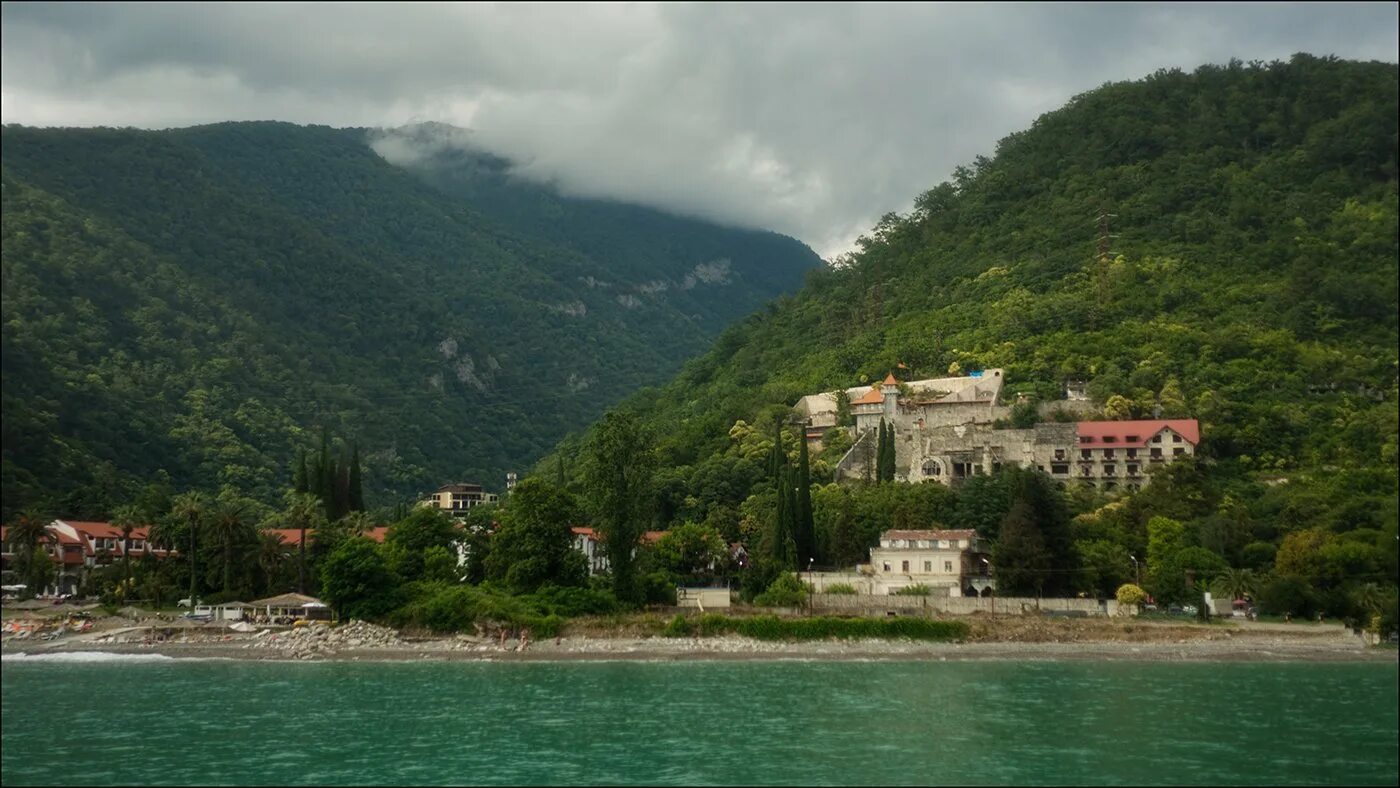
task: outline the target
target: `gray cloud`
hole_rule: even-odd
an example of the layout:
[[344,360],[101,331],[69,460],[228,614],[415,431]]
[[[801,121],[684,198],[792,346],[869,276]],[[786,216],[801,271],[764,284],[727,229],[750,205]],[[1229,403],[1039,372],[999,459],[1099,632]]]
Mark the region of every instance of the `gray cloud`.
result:
[[164,127],[243,119],[273,119],[341,126],[391,126],[436,120],[471,129],[471,143],[517,161],[521,175],[556,182],[566,193],[624,199],[736,224],[774,229],[799,237],[827,256],[841,250],[889,210],[908,210],[915,195],[1076,93],[1166,67],[1192,68],[1206,62],[1283,59],[1298,51],[1395,62],[1400,42],[1396,4],[940,5],[609,5],[3,4],[0,38],[0,110],[6,123]]

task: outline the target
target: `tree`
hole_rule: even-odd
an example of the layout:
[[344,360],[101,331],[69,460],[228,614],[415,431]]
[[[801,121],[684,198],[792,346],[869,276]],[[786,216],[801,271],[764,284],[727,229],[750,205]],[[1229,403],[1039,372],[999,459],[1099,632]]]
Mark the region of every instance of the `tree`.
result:
[[373,618],[385,614],[395,606],[395,590],[399,582],[389,568],[378,545],[368,538],[356,537],[344,542],[328,556],[321,570],[322,595],[335,609],[341,618]]
[[1024,501],[1017,501],[1000,524],[1000,538],[994,550],[994,557],[999,590],[1008,595],[1041,595],[1051,569],[1051,558],[1035,520],[1035,514],[1030,504]]
[[843,427],[853,426],[855,421],[850,408],[850,398],[845,388],[838,388],[834,395],[836,406],[836,426]]
[[259,568],[262,572],[264,580],[264,589],[270,594],[274,590],[279,571],[285,561],[286,546],[278,534],[267,531],[260,531],[258,537],[256,560]]
[[1129,583],[1121,586],[1116,590],[1115,597],[1117,602],[1121,605],[1130,605],[1134,606],[1142,604],[1147,598],[1146,592],[1140,587],[1134,584]]
[[635,574],[635,552],[651,515],[651,489],[655,460],[648,437],[636,417],[614,411],[606,414],[590,435],[584,449],[583,489],[586,501],[603,541],[603,547],[609,561],[615,594],[620,601],[635,602],[639,595]]
[[1228,597],[1233,600],[1240,599],[1255,592],[1257,585],[1254,573],[1249,569],[1225,568],[1214,579],[1213,586],[1217,592]]
[[19,574],[27,580],[26,596],[31,596],[37,593],[42,593],[43,584],[34,582],[42,576],[45,580],[52,572],[51,567],[37,565],[43,562],[38,556],[47,554],[38,547],[47,537],[48,517],[33,510],[26,510],[18,515],[15,521],[9,528],[9,544],[17,559],[16,563]]
[[677,525],[665,532],[654,546],[654,554],[657,564],[666,571],[680,577],[695,577],[712,571],[727,562],[728,552],[722,536],[713,528],[689,522]]
[[211,537],[219,547],[221,559],[222,581],[222,590],[226,595],[232,591],[232,578],[235,567],[241,564],[241,554],[253,536],[252,528],[245,519],[247,503],[234,500],[220,500],[214,508],[209,519],[208,527]]
[[1185,602],[1192,599],[1199,583],[1207,583],[1229,567],[1226,561],[1217,554],[1200,547],[1186,547],[1172,554],[1154,569],[1151,586],[1154,597],[1162,602]]
[[1123,420],[1132,418],[1133,405],[1132,401],[1118,394],[1114,394],[1108,398],[1104,405],[1104,416],[1110,420]]
[[1182,418],[1190,415],[1179,381],[1174,377],[1168,377],[1158,395],[1158,403],[1162,409],[1162,418]]
[[439,547],[456,552],[455,545],[461,535],[461,530],[451,516],[439,509],[432,507],[417,507],[406,517],[390,527],[386,537],[386,544],[397,549],[399,562],[394,568],[397,574],[406,581],[418,580],[423,574],[423,564],[425,553],[432,548]]
[[121,531],[122,537],[123,571],[122,576],[123,580],[131,579],[130,565],[130,540],[131,534],[140,521],[140,513],[134,505],[123,505],[114,509],[111,518],[112,525]]
[[290,527],[299,531],[298,558],[298,593],[306,594],[307,586],[307,565],[306,556],[308,531],[314,531],[325,523],[323,511],[325,507],[316,496],[289,491],[284,497],[283,521]]
[[352,512],[363,512],[365,508],[360,457],[357,443],[353,444],[348,473],[348,492],[347,496],[348,510]]
[[189,599],[192,607],[196,604],[198,575],[197,568],[197,548],[199,532],[203,525],[203,521],[208,504],[207,499],[200,492],[192,491],[175,497],[172,502],[172,516],[182,521],[186,527],[189,544],[190,574],[189,585]]
[[509,504],[500,512],[500,527],[491,539],[491,547],[484,563],[487,578],[501,582],[514,593],[531,594],[543,585],[578,586],[585,584],[587,579],[586,559],[574,546],[572,527],[578,516],[578,505],[571,494],[537,478],[528,478],[515,485]]
[[305,452],[304,448],[298,447],[293,466],[293,482],[292,486],[294,491],[300,493],[307,493],[309,490],[308,473]]
[[805,438],[799,440],[799,465],[797,471],[795,496],[796,500],[795,542],[798,564],[798,568],[808,567],[815,559],[817,554],[811,495],[811,481],[809,465],[809,454]]
[[1130,555],[1127,549],[1121,545],[1107,540],[1090,540],[1076,543],[1076,547],[1080,554],[1080,560],[1083,570],[1079,586],[1082,590],[1093,594],[1098,598],[1107,598],[1113,595],[1118,588],[1129,581],[1132,576]]

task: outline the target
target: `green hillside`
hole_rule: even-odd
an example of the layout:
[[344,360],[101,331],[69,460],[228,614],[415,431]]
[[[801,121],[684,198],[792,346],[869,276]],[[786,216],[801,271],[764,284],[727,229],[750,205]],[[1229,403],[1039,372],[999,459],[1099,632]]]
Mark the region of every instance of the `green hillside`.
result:
[[[1110,500],[1072,489],[1066,499],[1080,546],[1100,540],[1127,554],[1147,549],[1150,518],[1164,515],[1186,523],[1185,540],[1236,567],[1272,568],[1273,550],[1307,528],[1363,545],[1363,556],[1345,570],[1356,580],[1394,579],[1397,451],[1397,117],[1397,66],[1297,55],[1288,63],[1206,66],[1191,73],[1166,71],[1082,94],[919,197],[910,215],[887,215],[845,260],[811,278],[803,289],[725,331],[710,352],[691,362],[670,383],[627,400],[654,432],[660,465],[660,521],[706,521],[734,535],[762,536],[774,507],[762,441],[801,395],[879,379],[902,361],[916,378],[991,366],[1005,369],[1008,395],[1025,391],[1043,402],[1059,398],[1065,380],[1088,379],[1092,396],[1115,417],[1194,416],[1205,437],[1200,465],[1178,467],[1131,500],[1100,510]],[[967,526],[994,533],[1010,505],[1011,495],[979,482],[960,492],[814,490],[821,557],[832,563],[857,559],[881,527]],[[1100,214],[1108,213],[1108,256],[1099,257]],[[572,441],[559,449],[565,459],[577,452]]]
[[[369,146],[369,131],[270,123],[231,123],[171,131],[7,128],[3,129],[3,482],[5,516],[32,504],[71,516],[99,516],[163,471],[179,488],[234,485],[246,494],[274,501],[287,483],[289,459],[323,427],[360,445],[372,504],[387,504],[444,482],[466,478],[500,489],[505,470],[521,469],[638,386],[662,381],[708,344],[725,324],[799,282],[820,260],[802,244],[779,235],[726,228],[634,207],[567,198],[508,177],[503,163],[483,154],[460,154],[452,167],[406,169],[386,163]],[[520,221],[509,206],[550,205],[550,223]],[[583,239],[559,228],[592,227]]]

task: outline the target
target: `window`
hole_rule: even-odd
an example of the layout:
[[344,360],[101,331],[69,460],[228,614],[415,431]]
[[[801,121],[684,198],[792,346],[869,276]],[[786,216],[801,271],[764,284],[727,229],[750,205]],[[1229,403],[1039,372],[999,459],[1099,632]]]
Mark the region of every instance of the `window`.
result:
[[905,560],[901,562],[902,569],[901,567],[902,572],[907,574],[910,570],[910,564],[908,560]]
[[891,565],[889,561],[885,561],[882,565],[883,572],[887,573],[891,571]]
[[1106,465],[1104,468],[1104,476],[1115,476],[1116,467],[1115,465]]
[[1051,470],[1053,474],[1065,474],[1069,473],[1069,465],[1066,463],[1055,463],[1051,465]]
[[1088,444],[1092,442],[1092,437],[1088,436],[1080,436],[1079,441],[1082,444]]
[[1115,443],[1117,440],[1116,436],[1110,436],[1104,436],[1101,440],[1105,443]]
[[1137,454],[1137,448],[1130,448],[1126,450],[1126,456],[1131,459],[1136,458]]
[[1173,448],[1173,456],[1180,456],[1185,454],[1185,448]]
[[931,476],[936,477],[941,476],[941,464],[935,460],[929,460],[923,464],[923,472],[925,476]]
[[1139,441],[1139,436],[1135,435],[1129,435],[1125,437],[1125,442],[1135,443]]
[[948,549],[949,545],[947,540],[938,540],[938,547],[944,549]]
[[1162,436],[1159,434],[1152,438],[1152,443],[1162,443]]
[[1061,449],[1056,449],[1054,452],[1054,460],[1062,460],[1066,459],[1066,454],[1065,450]]
[[1180,436],[1173,433],[1172,436],[1172,443],[1181,443],[1182,441]]
[[1091,459],[1091,454],[1090,450],[1084,449],[1081,452],[1081,458],[1086,460]]
[[944,561],[944,571],[950,574],[953,570],[953,566],[951,561]]
[[1150,448],[1150,456],[1153,458],[1162,458],[1161,448]]
[[1111,460],[1115,458],[1115,453],[1113,449],[1108,449],[1103,452],[1103,458],[1106,460]]
[[932,561],[924,561],[924,573],[932,573]]
[[1127,468],[1127,472],[1129,476],[1135,476],[1138,474],[1138,470],[1139,466],[1135,464],[1128,464]]

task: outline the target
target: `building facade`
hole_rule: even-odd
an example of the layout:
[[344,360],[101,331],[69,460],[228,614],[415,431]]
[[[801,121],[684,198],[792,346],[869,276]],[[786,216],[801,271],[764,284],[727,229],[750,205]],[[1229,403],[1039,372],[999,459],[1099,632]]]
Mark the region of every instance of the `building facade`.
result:
[[419,505],[435,507],[455,516],[465,515],[470,509],[481,505],[497,503],[499,498],[496,494],[485,491],[480,485],[468,483],[455,483],[444,485],[421,501]]

